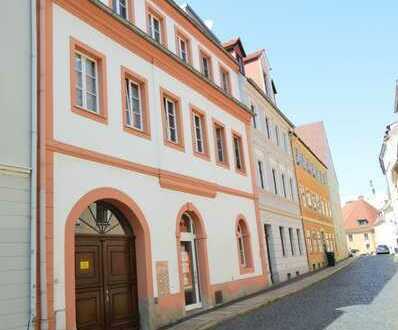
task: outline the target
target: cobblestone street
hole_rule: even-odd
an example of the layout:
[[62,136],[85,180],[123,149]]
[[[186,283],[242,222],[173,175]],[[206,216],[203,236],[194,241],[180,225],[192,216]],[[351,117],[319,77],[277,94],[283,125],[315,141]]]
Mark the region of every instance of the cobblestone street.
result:
[[243,329],[258,330],[262,329],[273,330],[354,330],[358,329],[381,330],[398,330],[398,315],[397,311],[398,301],[398,259],[391,256],[370,256],[361,258],[350,266],[330,278],[303,291],[280,300],[265,307],[228,321],[213,329],[218,330],[226,330]]

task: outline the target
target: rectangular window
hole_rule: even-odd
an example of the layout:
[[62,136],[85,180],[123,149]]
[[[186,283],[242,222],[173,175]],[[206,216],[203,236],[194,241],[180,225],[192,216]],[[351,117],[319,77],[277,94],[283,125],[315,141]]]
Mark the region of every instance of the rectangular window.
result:
[[275,131],[276,143],[279,147],[280,143],[279,130],[279,128],[276,124],[275,126]]
[[128,19],[128,8],[127,1],[129,0],[112,0],[112,7],[113,11],[123,18],[126,19]]
[[214,129],[214,135],[216,150],[216,162],[219,166],[220,165],[228,167],[228,157],[226,145],[225,129],[223,125],[215,121],[213,125]]
[[288,141],[287,134],[285,133],[283,133],[283,142],[284,150],[287,154],[288,152]]
[[274,194],[277,195],[278,195],[278,193],[277,180],[276,171],[273,167],[272,172],[273,182],[274,190]]
[[147,80],[139,75],[124,67],[121,68],[122,82],[123,84],[122,89],[123,101],[122,99],[123,107],[123,122],[125,131],[139,136],[149,138],[150,136],[149,117],[147,105],[148,105]]
[[287,198],[287,192],[286,188],[285,175],[283,174],[281,174],[281,176],[283,191],[284,197]]
[[245,173],[244,155],[243,152],[242,138],[236,133],[233,133],[233,142],[235,161],[235,167],[237,171],[241,173]]
[[364,237],[365,241],[368,241],[369,240],[369,236],[368,233],[364,233]]
[[280,237],[281,241],[282,255],[285,256],[286,256],[285,245],[284,228],[281,226],[279,226]]
[[96,61],[80,53],[75,52],[75,63],[76,85],[76,104],[82,108],[86,110],[91,111],[95,113],[99,113],[98,97],[97,66]]
[[306,233],[306,238],[307,246],[310,254],[311,253],[313,252],[312,240],[311,237],[311,232],[307,230]]
[[207,133],[207,129],[205,113],[195,108],[191,108],[191,124],[193,144],[193,151],[195,155],[208,160],[209,158],[208,148]]
[[294,256],[295,252],[294,254],[294,249],[293,234],[293,229],[291,228],[289,228],[289,236],[291,251],[292,256]]
[[263,165],[262,161],[259,161],[257,162],[258,166],[258,173],[260,181],[259,184],[260,182],[260,186],[263,190],[265,188],[264,183],[263,169]]
[[289,180],[290,190],[290,197],[293,202],[294,200],[294,189],[293,180],[290,176]]
[[126,108],[126,125],[134,128],[139,130],[143,130],[143,122],[142,105],[140,85],[130,79],[126,78],[125,80],[127,93],[126,98],[127,107]]
[[178,142],[178,133],[177,120],[176,105],[174,101],[166,97],[163,99],[166,118],[167,128],[167,138],[169,141],[177,144]]
[[189,38],[183,32],[176,28],[176,46],[177,54],[182,61],[186,63],[191,63],[191,46]]
[[207,79],[212,80],[213,80],[212,66],[211,59],[210,55],[209,55],[202,50],[200,50],[200,58],[201,72]]
[[253,127],[256,128],[257,128],[256,116],[257,116],[254,105],[251,105],[251,110],[253,114],[252,113]]
[[298,242],[299,254],[302,255],[302,247],[301,236],[300,229],[296,229],[297,241]]
[[225,93],[230,94],[231,94],[230,78],[229,73],[227,70],[221,67],[220,66],[220,71],[221,79],[220,77],[221,83],[221,87],[224,91]]
[[271,139],[271,135],[270,128],[269,118],[267,117],[265,117],[266,131],[268,140],[269,139]]
[[180,150],[184,152],[184,143],[182,123],[180,105],[180,99],[176,96],[169,92],[161,88],[162,108],[162,115],[164,134],[164,143],[169,146]]
[[147,4],[146,3],[147,23],[147,32],[151,38],[160,44],[167,46],[167,40],[166,33],[165,20],[162,14],[152,7]]
[[86,45],[70,37],[70,64],[71,104],[73,112],[102,123],[107,123],[106,87],[106,69],[105,56]]

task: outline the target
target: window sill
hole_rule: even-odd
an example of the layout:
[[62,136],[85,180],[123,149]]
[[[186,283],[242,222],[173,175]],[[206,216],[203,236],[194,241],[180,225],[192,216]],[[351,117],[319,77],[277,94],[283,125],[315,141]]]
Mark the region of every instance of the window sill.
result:
[[87,110],[77,105],[73,105],[75,106],[72,106],[72,112],[79,115],[98,122],[106,125],[108,124],[108,120],[107,117],[100,113],[91,112],[90,110]]
[[251,273],[255,272],[254,271],[254,267],[244,267],[240,266],[240,274],[243,275]]
[[142,131],[129,126],[124,125],[123,128],[123,130],[127,133],[144,138],[150,140],[151,138],[150,133],[146,131]]
[[168,140],[167,140],[163,142],[165,143],[164,144],[169,147],[182,152],[185,152],[185,148],[183,144],[179,144],[172,142]]
[[243,169],[244,170],[240,170],[236,168],[235,169],[236,173],[237,173],[243,176],[247,176],[247,172]]
[[230,169],[230,167],[228,163],[226,162],[224,162],[216,161],[216,165],[220,167],[222,167],[226,169]]
[[210,157],[209,153],[202,153],[195,151],[193,151],[194,156],[202,159],[208,161],[210,161]]

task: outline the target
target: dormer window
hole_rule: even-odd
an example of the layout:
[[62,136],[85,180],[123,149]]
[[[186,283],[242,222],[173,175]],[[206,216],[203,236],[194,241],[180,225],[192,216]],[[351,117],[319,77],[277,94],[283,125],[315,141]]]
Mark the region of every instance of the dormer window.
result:
[[237,54],[236,55],[236,59],[239,67],[240,73],[243,73],[241,74],[245,75],[245,72],[243,59],[241,55]]
[[358,219],[357,221],[360,226],[365,225],[369,224],[368,223],[368,220],[366,219]]

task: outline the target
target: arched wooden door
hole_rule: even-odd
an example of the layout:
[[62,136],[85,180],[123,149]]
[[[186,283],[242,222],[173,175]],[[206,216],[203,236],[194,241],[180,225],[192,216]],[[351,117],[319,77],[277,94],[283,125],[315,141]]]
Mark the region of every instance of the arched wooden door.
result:
[[76,224],[75,239],[75,267],[76,299],[76,322],[78,330],[130,330],[139,328],[139,320],[137,292],[137,282],[134,238],[132,230],[120,212],[109,204],[99,201],[89,206],[79,218]]

